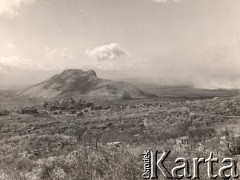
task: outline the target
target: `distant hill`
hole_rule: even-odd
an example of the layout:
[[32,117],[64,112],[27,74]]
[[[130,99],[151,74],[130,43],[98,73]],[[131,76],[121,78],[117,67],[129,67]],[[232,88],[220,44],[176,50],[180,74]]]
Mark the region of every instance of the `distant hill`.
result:
[[147,93],[151,93],[156,95],[160,98],[171,98],[190,99],[211,99],[217,97],[233,97],[240,96],[240,89],[204,89],[196,88],[192,86],[185,85],[181,86],[159,85],[155,84],[149,84],[151,83],[146,84],[142,83],[143,84],[137,83],[131,83],[135,85]]
[[83,71],[79,69],[69,69],[64,71],[60,74],[55,75],[47,80],[35,85],[28,88],[20,92],[19,94],[28,96],[33,97],[37,97],[52,98],[64,96],[74,96],[72,97],[81,96],[105,96],[111,98],[119,98],[123,99],[140,98],[152,97],[155,95],[150,95],[145,93],[134,85],[124,82],[108,80],[105,80],[97,77],[96,73],[92,70],[87,71]]

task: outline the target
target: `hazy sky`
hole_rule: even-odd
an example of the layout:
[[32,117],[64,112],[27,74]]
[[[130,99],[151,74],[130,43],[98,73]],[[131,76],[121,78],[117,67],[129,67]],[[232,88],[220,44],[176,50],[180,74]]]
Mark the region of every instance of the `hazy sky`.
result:
[[192,84],[198,87],[219,88],[240,88],[240,0],[235,0],[0,0],[0,85],[11,84],[25,84],[38,82],[67,68],[95,69],[102,77],[115,79],[138,78],[151,79],[155,82],[166,84]]

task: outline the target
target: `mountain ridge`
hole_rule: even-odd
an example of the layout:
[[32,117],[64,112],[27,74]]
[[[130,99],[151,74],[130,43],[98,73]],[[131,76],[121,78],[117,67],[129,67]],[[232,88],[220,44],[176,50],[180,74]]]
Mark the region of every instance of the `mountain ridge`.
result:
[[80,69],[66,69],[61,74],[57,74],[42,82],[35,85],[29,87],[20,92],[21,95],[26,95],[31,97],[35,97],[54,98],[60,96],[70,95],[75,96],[105,96],[111,98],[125,98],[129,99],[134,98],[144,98],[151,97],[155,96],[151,94],[147,94],[140,89],[133,85],[122,81],[116,81],[103,79],[98,77],[95,71],[92,70],[84,71]]

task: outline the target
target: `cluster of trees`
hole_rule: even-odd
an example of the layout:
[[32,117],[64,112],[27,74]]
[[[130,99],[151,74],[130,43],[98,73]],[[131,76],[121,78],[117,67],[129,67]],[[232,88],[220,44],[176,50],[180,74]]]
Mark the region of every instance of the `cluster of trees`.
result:
[[76,109],[80,110],[86,108],[86,107],[90,107],[94,106],[94,104],[90,102],[86,102],[85,100],[75,100],[72,98],[68,99],[66,99],[50,101],[49,102],[45,101],[43,104],[43,108],[47,110],[53,111],[56,110],[70,110],[75,109],[76,111]]

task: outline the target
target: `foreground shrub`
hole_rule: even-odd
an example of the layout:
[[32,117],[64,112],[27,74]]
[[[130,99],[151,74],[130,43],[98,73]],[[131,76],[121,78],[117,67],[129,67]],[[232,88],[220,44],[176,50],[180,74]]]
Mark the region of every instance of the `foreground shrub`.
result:
[[20,159],[16,160],[16,164],[9,165],[9,167],[2,170],[1,174],[3,175],[1,179],[14,179],[37,180],[102,180],[106,180],[110,179],[119,180],[130,180],[141,179],[141,164],[137,163],[142,160],[140,160],[125,150],[120,148],[108,148],[104,147],[97,149],[99,150],[88,148],[82,147],[81,149],[73,151],[67,155],[63,155],[35,160],[25,159]]

